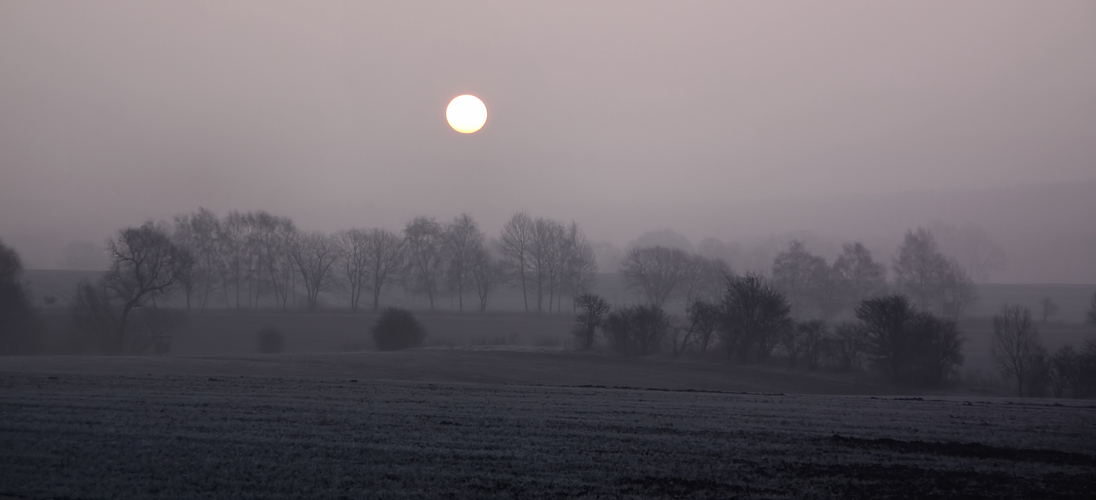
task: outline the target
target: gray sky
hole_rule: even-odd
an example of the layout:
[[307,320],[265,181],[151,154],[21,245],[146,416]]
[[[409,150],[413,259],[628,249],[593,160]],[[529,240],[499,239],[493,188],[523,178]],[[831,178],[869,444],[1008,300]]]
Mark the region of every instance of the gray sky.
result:
[[[398,228],[416,214],[450,217],[469,211],[490,234],[515,210],[580,223],[592,239],[623,244],[645,231],[669,226],[697,241],[707,236],[746,241],[803,229],[836,241],[856,238],[894,246],[907,228],[934,220],[980,224],[1005,246],[1011,262],[1001,281],[1096,282],[1096,47],[1096,1],[847,2],[297,2],[72,2],[0,0],[0,237],[22,251],[29,267],[54,267],[62,246],[74,239],[100,241],[119,227],[205,207],[217,211],[263,209],[292,217],[301,227],[331,231],[359,225]],[[463,92],[478,95],[490,110],[487,125],[475,135],[456,134],[444,121],[445,105]],[[1043,250],[1069,253],[1045,267]]]

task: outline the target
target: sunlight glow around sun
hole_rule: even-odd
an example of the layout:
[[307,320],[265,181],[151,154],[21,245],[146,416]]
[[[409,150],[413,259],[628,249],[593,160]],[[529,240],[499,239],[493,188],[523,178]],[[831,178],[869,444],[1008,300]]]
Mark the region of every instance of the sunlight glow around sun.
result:
[[486,121],[487,117],[487,110],[483,102],[475,96],[471,95],[462,95],[453,99],[449,104],[446,110],[446,118],[451,127],[460,133],[469,134],[476,132],[482,128]]

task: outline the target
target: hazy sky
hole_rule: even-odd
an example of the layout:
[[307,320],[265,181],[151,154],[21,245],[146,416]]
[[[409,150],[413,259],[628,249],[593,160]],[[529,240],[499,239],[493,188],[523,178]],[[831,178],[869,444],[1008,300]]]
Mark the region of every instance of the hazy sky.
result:
[[[580,223],[592,239],[625,243],[646,230],[670,226],[693,238],[749,239],[804,229],[837,239],[896,241],[907,228],[936,218],[982,224],[1011,251],[1011,280],[1096,282],[1096,52],[1096,1],[741,2],[202,2],[0,1],[0,237],[22,251],[29,267],[52,267],[63,244],[75,239],[100,241],[119,227],[204,207],[217,211],[263,209],[292,217],[301,227],[331,231],[354,226],[400,227],[414,215],[452,216],[469,211],[490,234],[515,210]],[[457,134],[444,122],[445,105],[463,92],[482,97],[490,112],[486,126],[474,135]],[[1034,239],[1072,241],[1077,267],[1049,271],[1014,255],[1039,255]],[[1001,217],[1022,198],[1038,213],[1017,224]],[[1033,184],[1046,200],[1024,195]]]

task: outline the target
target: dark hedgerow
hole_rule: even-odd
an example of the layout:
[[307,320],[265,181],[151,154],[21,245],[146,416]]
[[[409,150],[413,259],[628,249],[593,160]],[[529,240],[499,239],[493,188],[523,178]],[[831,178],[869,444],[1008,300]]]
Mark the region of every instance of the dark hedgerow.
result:
[[257,334],[257,340],[259,352],[264,353],[282,353],[284,346],[284,337],[280,331],[272,327],[264,327]]
[[426,330],[410,311],[400,308],[390,307],[383,310],[376,323],[371,330],[377,349],[383,351],[413,348],[421,346],[427,334]]

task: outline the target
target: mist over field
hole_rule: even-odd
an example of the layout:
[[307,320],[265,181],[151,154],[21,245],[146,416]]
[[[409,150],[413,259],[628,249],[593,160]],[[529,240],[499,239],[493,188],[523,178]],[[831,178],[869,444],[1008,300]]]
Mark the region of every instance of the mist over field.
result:
[[1088,498],[1096,485],[1096,58],[1096,2],[1081,0],[741,2],[598,1],[512,2],[98,0],[81,2],[0,0],[0,498],[929,498]]

